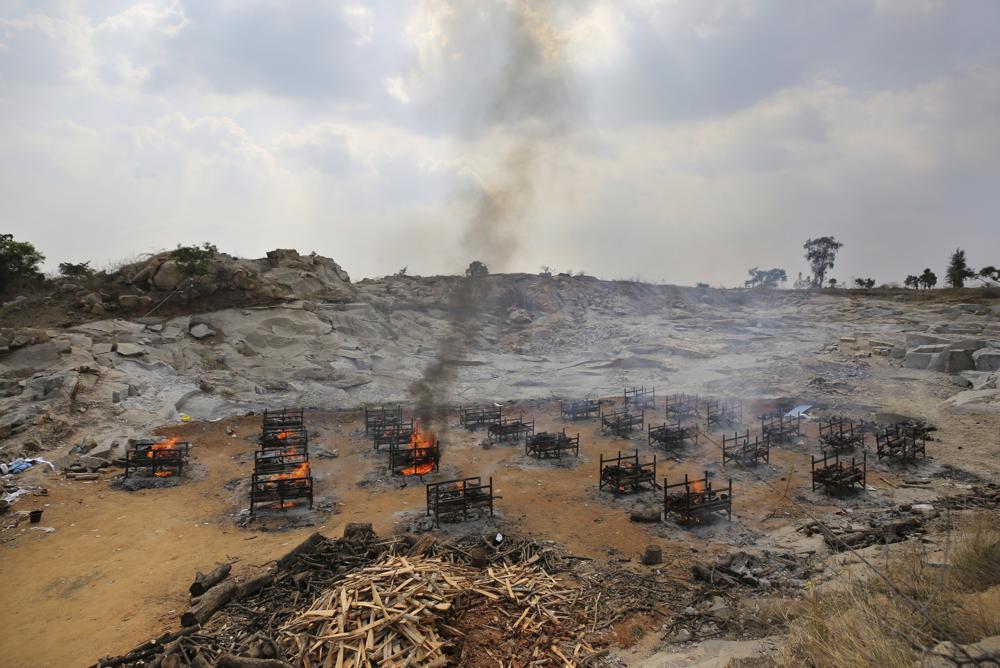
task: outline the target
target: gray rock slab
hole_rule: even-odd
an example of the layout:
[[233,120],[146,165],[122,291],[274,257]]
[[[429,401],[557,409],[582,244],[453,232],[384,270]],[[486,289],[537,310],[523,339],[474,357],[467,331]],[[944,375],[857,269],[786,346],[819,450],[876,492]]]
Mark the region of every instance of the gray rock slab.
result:
[[975,351],[972,355],[976,370],[981,371],[995,371],[1000,370],[1000,349],[990,348],[986,348]]

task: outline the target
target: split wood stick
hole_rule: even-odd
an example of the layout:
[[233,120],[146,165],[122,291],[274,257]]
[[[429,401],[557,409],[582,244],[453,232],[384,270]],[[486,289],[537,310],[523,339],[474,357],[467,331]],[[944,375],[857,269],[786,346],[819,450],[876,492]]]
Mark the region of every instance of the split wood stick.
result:
[[231,564],[225,563],[218,566],[207,574],[199,572],[196,575],[194,581],[189,587],[189,591],[192,596],[202,596],[209,589],[223,580],[231,572]]

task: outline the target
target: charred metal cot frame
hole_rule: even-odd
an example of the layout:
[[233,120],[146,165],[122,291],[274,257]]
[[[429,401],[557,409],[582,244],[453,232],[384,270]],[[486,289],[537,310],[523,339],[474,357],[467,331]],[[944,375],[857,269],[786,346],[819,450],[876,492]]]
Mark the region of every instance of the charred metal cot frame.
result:
[[703,520],[705,516],[714,513],[725,513],[728,520],[732,519],[732,479],[728,479],[728,487],[714,488],[708,472],[706,471],[703,479],[690,479],[686,473],[683,482],[669,484],[665,477],[663,482],[664,496],[664,513],[676,515],[682,523],[697,523]]
[[616,494],[621,494],[642,491],[644,485],[649,484],[651,488],[659,488],[656,479],[656,458],[655,454],[650,462],[640,462],[637,449],[630,455],[623,455],[620,450],[615,457],[606,458],[601,453],[599,467],[599,490],[608,489]]
[[750,440],[750,434],[748,430],[741,434],[737,432],[731,437],[724,435],[722,445],[722,462],[725,467],[731,460],[746,466],[755,466],[761,461],[769,463],[770,440],[766,435],[762,440],[759,435],[755,435],[753,441]]
[[480,476],[426,484],[426,515],[434,517],[436,526],[442,521],[456,520],[460,517],[464,521],[472,510],[488,509],[492,517],[494,509],[493,504],[494,496],[492,476],[485,485]]
[[710,428],[728,425],[739,425],[742,421],[742,400],[735,400],[705,399],[702,404],[706,426]]
[[483,406],[461,407],[459,416],[460,424],[470,431],[473,431],[481,427],[487,427],[500,422],[502,418],[502,406]]
[[599,399],[592,400],[588,399],[574,400],[560,403],[560,418],[575,421],[579,419],[585,419],[595,417],[599,417],[601,410],[601,403]]
[[377,451],[384,446],[391,448],[408,444],[411,440],[414,433],[414,421],[412,419],[398,423],[374,427],[372,433],[373,445],[373,449]]
[[391,425],[398,425],[402,423],[402,408],[398,406],[392,407],[383,406],[373,407],[365,406],[364,410],[365,432],[366,437],[372,435],[374,432]]
[[636,427],[640,429],[644,426],[644,410],[637,414],[631,413],[628,408],[614,410],[608,413],[601,413],[601,430],[602,434],[611,433],[620,437],[628,437]]
[[266,410],[263,415],[260,447],[254,454],[254,471],[252,475],[250,490],[250,513],[254,514],[260,504],[269,504],[270,508],[283,510],[295,505],[296,500],[307,499],[310,510],[313,505],[313,483],[308,451],[308,433],[305,427],[303,409],[287,408],[277,411]]
[[265,427],[262,432],[260,443],[262,450],[287,449],[292,448],[305,449],[308,445],[308,434],[304,426],[290,426],[288,427]]
[[153,476],[159,477],[180,476],[187,461],[191,443],[185,442],[174,443],[167,447],[155,447],[162,442],[148,441],[137,441],[126,452],[124,477],[128,478],[134,475],[138,471],[144,471]]
[[436,438],[430,437],[430,444],[425,446],[391,445],[389,451],[390,458],[389,466],[392,473],[396,475],[409,475],[416,474],[416,468],[430,466],[432,471],[438,471],[440,459],[440,447]]
[[565,455],[579,456],[580,438],[579,433],[572,437],[567,435],[565,429],[560,432],[541,432],[526,439],[525,454],[541,459],[549,459],[553,458],[560,459]]
[[651,409],[655,408],[655,388],[646,388],[643,386],[638,388],[634,387],[624,389],[624,404],[626,408],[637,409],[639,410],[648,408]]
[[886,459],[893,463],[903,463],[926,457],[926,439],[903,423],[897,423],[876,431],[876,452],[879,460]]
[[698,408],[699,400],[697,395],[678,394],[666,395],[665,402],[665,415],[669,421],[696,420],[699,416],[699,412]]
[[251,486],[251,514],[259,504],[270,504],[273,509],[284,509],[290,507],[296,500],[307,499],[310,510],[313,505],[313,480],[309,465],[288,465],[284,471],[263,473],[253,472]]
[[776,410],[759,416],[761,427],[761,434],[769,439],[773,443],[788,443],[793,441],[801,435],[802,416],[800,412],[797,416],[787,416],[783,410]]
[[821,458],[811,456],[811,468],[812,486],[813,492],[820,486],[829,494],[836,493],[847,493],[853,491],[864,491],[866,483],[867,461],[867,453],[863,451],[860,466],[853,456],[848,464],[846,460],[841,461],[839,454],[830,455],[825,453]]
[[535,422],[533,419],[529,422],[523,421],[523,415],[516,418],[511,418],[503,417],[497,422],[488,426],[488,437],[491,442],[512,441],[517,441],[523,438],[526,442],[529,437],[534,434]]
[[658,426],[649,425],[647,437],[649,446],[657,445],[667,450],[681,448],[687,443],[694,445],[698,444],[699,431],[697,425],[684,426],[679,418],[675,424],[665,424]]
[[263,414],[263,419],[262,426],[265,431],[271,428],[302,427],[304,424],[304,409],[298,408],[285,408],[283,409],[274,411],[270,410],[265,410]]
[[304,463],[309,463],[309,451],[255,451],[254,456],[254,471],[259,474],[266,475],[288,472],[295,469]]
[[837,452],[849,452],[857,448],[862,450],[865,446],[864,422],[855,423],[853,420],[837,416],[821,419],[819,423],[819,440],[821,447],[824,451]]

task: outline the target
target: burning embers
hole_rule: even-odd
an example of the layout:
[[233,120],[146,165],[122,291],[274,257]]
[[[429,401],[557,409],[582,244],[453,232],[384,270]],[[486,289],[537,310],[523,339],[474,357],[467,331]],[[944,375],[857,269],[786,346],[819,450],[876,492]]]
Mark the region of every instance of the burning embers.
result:
[[642,491],[647,484],[652,488],[658,488],[656,481],[656,456],[654,455],[651,461],[641,463],[637,449],[630,455],[623,455],[620,450],[615,457],[605,458],[603,454],[600,455],[599,472],[599,490],[607,489],[616,494],[621,494]]
[[155,441],[143,440],[132,443],[126,453],[124,477],[127,479],[135,475],[138,470],[159,478],[164,478],[181,475],[188,458],[190,444],[186,442],[179,442],[178,437],[172,437],[164,441]]
[[426,515],[433,515],[436,525],[443,521],[467,520],[469,511],[487,509],[492,517],[493,507],[494,494],[492,476],[485,485],[479,476],[426,484]]
[[412,419],[403,420],[401,408],[389,413],[383,408],[376,414],[377,418],[369,422],[370,416],[366,408],[366,427],[373,440],[373,448],[378,451],[384,446],[389,450],[389,466],[392,473],[400,475],[423,475],[438,470],[440,458],[440,447],[435,435],[432,431],[424,429],[419,422]]
[[304,425],[304,411],[300,409],[284,409],[280,411],[265,411],[262,422],[261,448],[255,453],[255,464],[250,493],[250,512],[254,512],[258,504],[267,504],[268,509],[285,509],[294,507],[297,499],[308,499],[310,509],[313,504],[313,480],[309,463],[308,444],[308,434]]
[[812,487],[814,491],[819,487],[823,487],[827,494],[842,494],[857,490],[864,491],[866,483],[867,452],[862,452],[862,461],[859,465],[853,456],[848,464],[846,460],[841,461],[839,453],[832,455],[824,454],[822,458],[811,457],[811,469]]
[[629,407],[613,410],[610,412],[601,414],[601,430],[602,434],[611,433],[617,436],[627,438],[635,428],[641,429],[644,424],[644,411],[641,411],[637,414],[633,413]]
[[599,417],[601,409],[601,401],[598,399],[583,399],[564,402],[560,402],[560,418],[575,421],[579,419],[585,419],[593,417]]
[[731,437],[724,435],[722,443],[722,461],[724,466],[730,462],[734,461],[744,466],[754,466],[761,461],[769,463],[770,437],[766,435],[762,438],[758,435],[754,435],[753,441],[750,440],[750,433],[748,429],[742,434],[737,432]]
[[424,475],[438,470],[440,459],[440,449],[434,432],[424,431],[418,421],[409,435],[408,441],[404,444],[393,443],[390,447],[390,469],[394,474],[409,475]]
[[686,473],[683,482],[668,484],[666,477],[663,482],[664,494],[664,515],[674,514],[681,524],[700,524],[708,515],[716,513],[720,514],[725,513],[729,520],[732,516],[732,480],[728,479],[728,487],[714,488],[707,470],[703,479],[690,479]]
[[572,437],[567,435],[565,429],[560,432],[542,432],[533,435],[526,439],[525,453],[539,459],[562,458],[564,454],[578,456],[580,445],[580,437],[579,433]]

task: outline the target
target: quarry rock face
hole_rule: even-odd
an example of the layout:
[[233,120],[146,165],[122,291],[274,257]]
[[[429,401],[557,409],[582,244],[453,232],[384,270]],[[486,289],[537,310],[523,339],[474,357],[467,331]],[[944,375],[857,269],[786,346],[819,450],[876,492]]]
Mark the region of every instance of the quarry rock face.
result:
[[972,358],[975,364],[975,369],[979,371],[995,371],[1000,370],[1000,348],[988,348],[978,350],[972,354]]

